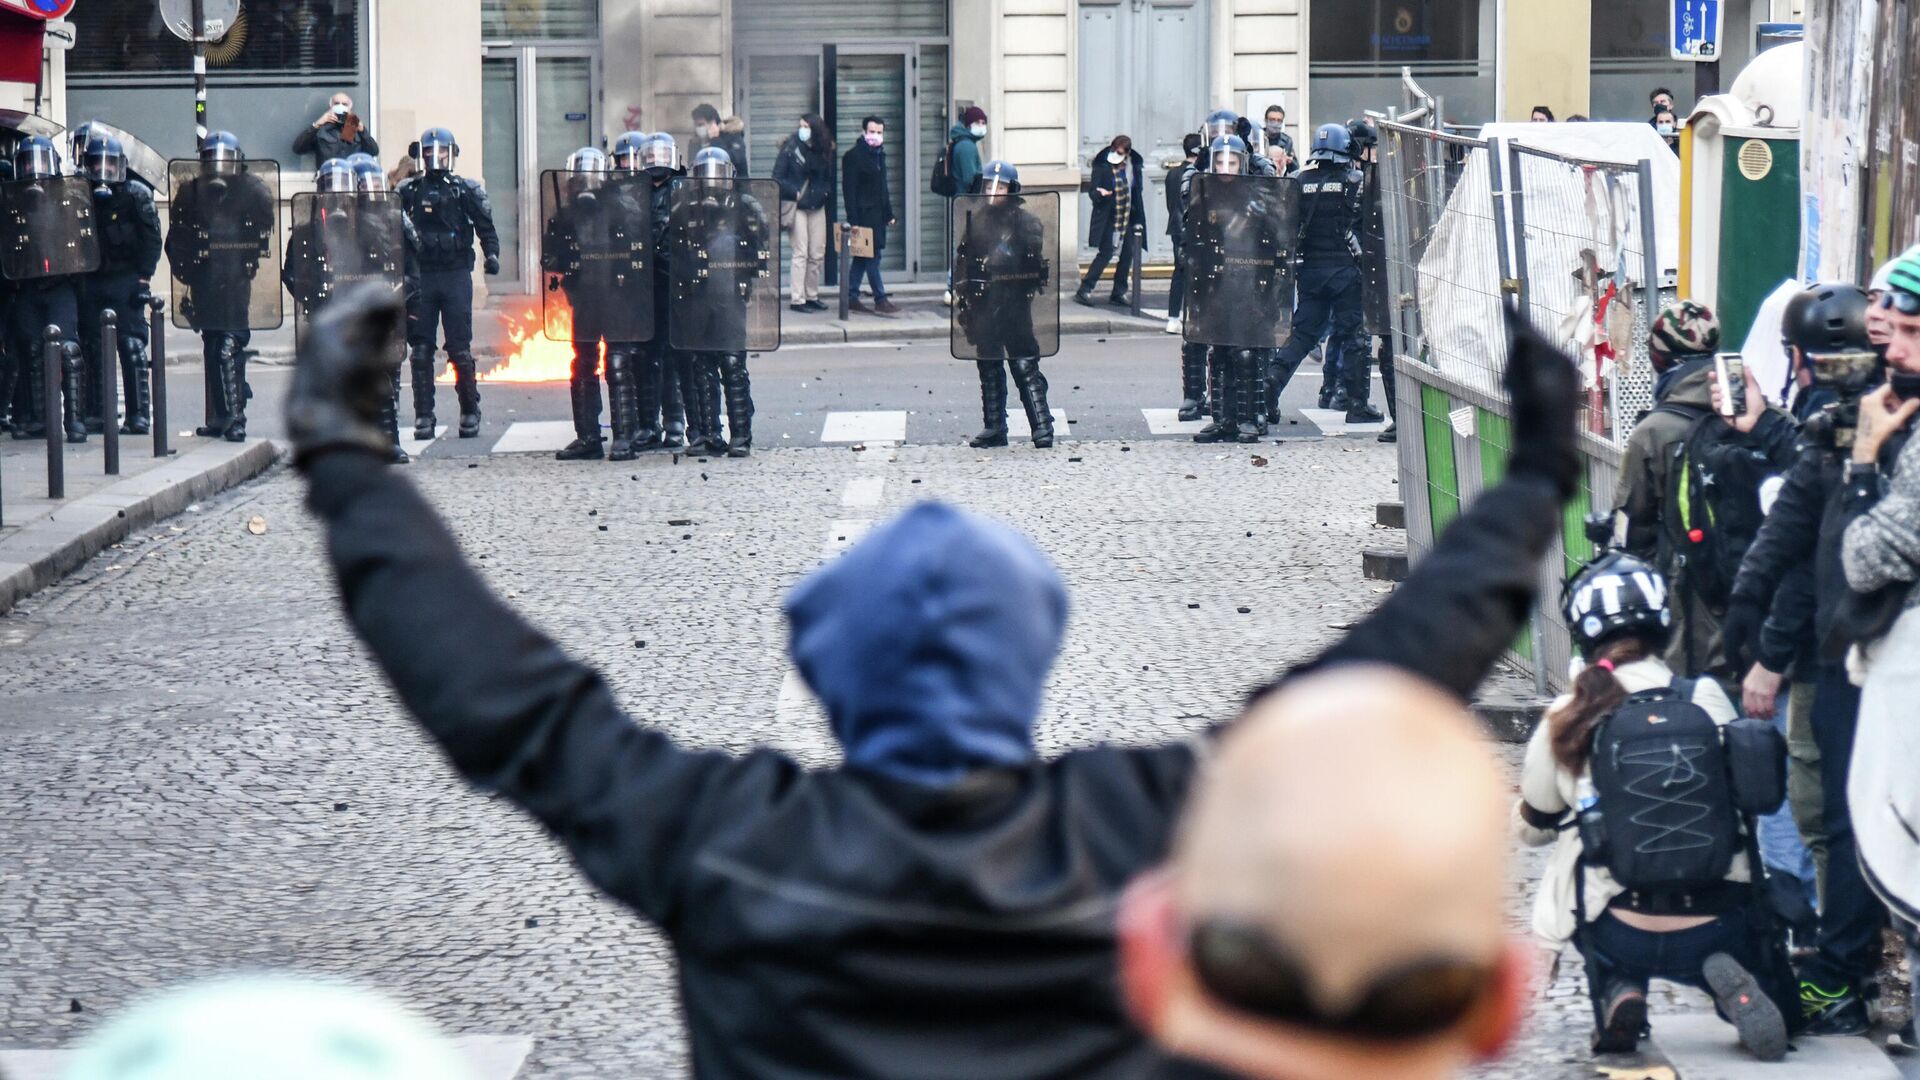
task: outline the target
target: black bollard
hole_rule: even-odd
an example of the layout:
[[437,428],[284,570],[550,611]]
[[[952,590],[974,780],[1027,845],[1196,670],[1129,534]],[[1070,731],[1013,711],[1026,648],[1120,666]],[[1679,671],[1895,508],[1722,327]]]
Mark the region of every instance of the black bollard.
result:
[[167,386],[166,380],[165,301],[158,297],[149,297],[148,304],[150,315],[150,340],[148,353],[151,372],[151,429],[153,441],[153,454],[157,459],[169,455],[168,442]]
[[1135,240],[1132,246],[1131,273],[1132,286],[1131,299],[1131,315],[1136,318],[1143,317],[1143,285],[1142,274],[1144,257],[1143,253],[1146,241],[1143,223],[1135,222],[1131,227]]
[[856,285],[851,279],[851,254],[852,224],[844,224],[838,229],[840,242],[836,254],[840,269],[839,277],[840,283],[838,310],[838,319],[844,323],[850,316],[851,291]]
[[62,331],[58,326],[48,325],[44,332],[43,357],[43,406],[46,423],[46,438],[49,499],[64,499],[64,461],[63,454],[65,431],[62,396]]
[[104,419],[103,432],[104,474],[112,476],[120,474],[119,424],[117,420],[116,402],[118,393],[117,313],[110,308],[101,312],[101,336],[99,357]]

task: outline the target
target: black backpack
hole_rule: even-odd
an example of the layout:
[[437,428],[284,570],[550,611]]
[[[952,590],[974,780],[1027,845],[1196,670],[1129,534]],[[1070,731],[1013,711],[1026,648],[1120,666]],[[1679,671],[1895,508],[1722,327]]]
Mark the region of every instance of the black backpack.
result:
[[1718,615],[1725,612],[1742,561],[1764,521],[1757,492],[1768,468],[1764,458],[1739,442],[1737,432],[1712,412],[1665,404],[1655,409],[1691,420],[1686,436],[1668,450],[1666,509],[1662,524],[1669,565],[1680,589]]
[[1733,794],[1728,750],[1719,725],[1692,700],[1693,682],[1679,679],[1671,687],[1634,694],[1596,728],[1589,768],[1595,803],[1580,809],[1579,822],[1585,863],[1606,868],[1623,887],[1637,892],[1680,893],[1711,888],[1725,878],[1735,854],[1743,849],[1739,809]]
[[959,193],[958,186],[951,172],[951,161],[956,140],[949,141],[944,153],[937,160],[932,172],[930,186],[933,194],[946,198],[955,198]]

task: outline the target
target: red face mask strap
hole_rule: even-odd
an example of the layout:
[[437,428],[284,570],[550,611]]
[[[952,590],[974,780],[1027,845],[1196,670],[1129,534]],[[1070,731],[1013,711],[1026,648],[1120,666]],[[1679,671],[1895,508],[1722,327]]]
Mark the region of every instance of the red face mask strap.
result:
[[1604,658],[1596,662],[1594,666],[1612,673],[1616,670],[1614,660]]

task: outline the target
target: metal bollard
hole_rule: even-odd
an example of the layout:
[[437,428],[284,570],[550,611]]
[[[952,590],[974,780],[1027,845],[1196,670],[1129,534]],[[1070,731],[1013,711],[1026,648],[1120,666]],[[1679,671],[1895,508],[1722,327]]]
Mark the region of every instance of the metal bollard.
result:
[[1131,273],[1132,286],[1131,297],[1131,315],[1137,319],[1143,316],[1143,298],[1144,286],[1142,275],[1146,239],[1143,223],[1135,222],[1131,229],[1134,235],[1134,242],[1132,246]]
[[48,478],[48,498],[56,500],[64,498],[64,461],[63,454],[65,435],[62,396],[62,331],[58,326],[49,324],[44,331],[43,358],[43,407],[45,416]]
[[838,246],[837,258],[840,268],[840,286],[838,302],[838,319],[844,323],[850,316],[851,290],[857,286],[851,279],[851,239],[852,225],[844,224],[838,229],[840,242]]
[[120,463],[119,426],[116,407],[118,370],[117,313],[109,308],[102,311],[99,357],[104,419],[103,427],[104,473],[110,476],[120,475]]
[[165,301],[158,297],[150,297],[148,301],[150,312],[150,339],[148,353],[151,372],[151,429],[153,441],[153,456],[159,458],[168,456],[168,429],[165,332]]

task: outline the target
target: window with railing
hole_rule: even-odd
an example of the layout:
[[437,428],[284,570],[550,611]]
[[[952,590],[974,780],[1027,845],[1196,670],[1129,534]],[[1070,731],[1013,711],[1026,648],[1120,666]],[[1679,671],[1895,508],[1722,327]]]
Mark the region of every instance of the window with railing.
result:
[[[278,0],[243,4],[229,32],[206,48],[210,76],[234,73],[304,76],[329,84],[356,78],[360,67],[361,19],[363,0]],[[163,23],[153,0],[89,0],[76,6],[70,17],[76,28],[76,42],[67,59],[68,77],[81,83],[143,75],[191,74],[192,45],[175,37]]]

